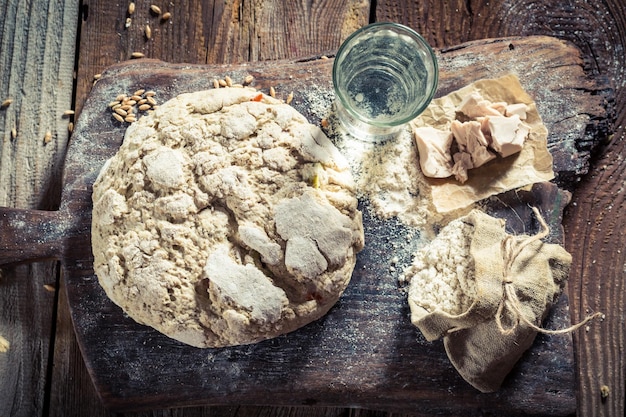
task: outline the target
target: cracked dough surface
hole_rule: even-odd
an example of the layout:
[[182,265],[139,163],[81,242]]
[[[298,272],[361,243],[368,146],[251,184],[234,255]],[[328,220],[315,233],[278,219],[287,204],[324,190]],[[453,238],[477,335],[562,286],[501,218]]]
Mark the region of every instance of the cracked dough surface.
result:
[[105,164],[94,185],[92,235],[95,272],[107,295],[137,322],[148,325],[170,337],[197,347],[218,347],[252,343],[292,331],[324,315],[337,300],[349,282],[356,260],[356,254],[363,246],[363,228],[353,180],[347,162],[319,128],[312,125],[292,107],[265,95],[258,101],[251,101],[260,94],[253,89],[227,88],[183,94],[163,104],[150,115],[143,117],[128,128],[118,153]]

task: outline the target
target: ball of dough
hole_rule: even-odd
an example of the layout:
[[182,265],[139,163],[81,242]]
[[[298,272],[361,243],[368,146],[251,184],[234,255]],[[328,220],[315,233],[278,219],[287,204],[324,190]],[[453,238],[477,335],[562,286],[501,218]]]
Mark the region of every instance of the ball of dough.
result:
[[105,164],[93,187],[92,241],[95,272],[107,295],[137,322],[148,325],[172,338],[197,347],[219,347],[253,343],[292,331],[324,315],[338,299],[348,284],[356,261],[356,255],[364,243],[361,213],[358,209],[354,182],[347,162],[320,129],[312,125],[292,107],[265,95],[257,102],[258,91],[244,88],[226,88],[182,94],[130,125],[118,153]]

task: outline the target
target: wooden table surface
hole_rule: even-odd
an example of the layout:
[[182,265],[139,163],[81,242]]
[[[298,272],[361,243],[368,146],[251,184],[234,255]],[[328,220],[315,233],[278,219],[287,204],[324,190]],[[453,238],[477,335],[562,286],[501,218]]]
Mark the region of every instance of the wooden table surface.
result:
[[[0,112],[0,206],[54,210],[59,206],[63,163],[70,136],[67,125],[79,114],[96,75],[111,64],[129,59],[134,51],[169,62],[211,64],[296,58],[332,53],[352,31],[372,21],[396,21],[415,28],[437,49],[476,39],[521,35],[548,35],[570,41],[581,50],[588,75],[605,78],[614,89],[615,102],[606,103],[614,118],[609,137],[593,152],[588,169],[582,172],[564,219],[566,247],[575,258],[568,287],[572,321],[578,321],[590,311],[603,311],[607,319],[573,335],[578,379],[578,415],[623,416],[625,391],[626,295],[626,129],[626,0],[531,0],[510,1],[460,0],[441,1],[361,0],[278,0],[136,1],[131,27],[125,28],[129,1],[0,0],[0,100],[11,97],[14,101]],[[0,335],[11,343],[7,352],[0,352],[0,416],[105,416],[114,415],[102,406],[88,376],[74,336],[68,306],[62,287],[63,278],[56,261],[25,264],[0,270]],[[123,416],[376,416],[393,414],[382,410],[299,407],[232,407],[189,408],[127,413]],[[151,3],[172,14],[166,22],[150,12]],[[145,37],[145,25],[151,25],[151,39]],[[67,109],[75,109],[76,116],[63,116]]]

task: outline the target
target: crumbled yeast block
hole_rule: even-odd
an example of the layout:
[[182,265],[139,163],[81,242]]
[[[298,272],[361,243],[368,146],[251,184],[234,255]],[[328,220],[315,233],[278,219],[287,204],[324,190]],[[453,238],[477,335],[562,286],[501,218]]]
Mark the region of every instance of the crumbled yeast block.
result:
[[431,127],[419,127],[414,130],[414,135],[420,158],[420,165],[424,175],[434,178],[446,178],[452,175],[452,157],[450,153],[450,149],[453,137],[451,131],[444,131]]
[[458,152],[453,155],[454,165],[452,169],[452,172],[456,179],[461,183],[465,183],[468,179],[468,171],[474,167],[472,161],[470,153]]
[[483,98],[478,92],[474,92],[465,97],[459,105],[457,111],[462,113],[471,118],[475,118],[483,116],[500,116],[504,114],[507,104],[508,103],[502,102],[492,103],[492,102]]
[[507,105],[505,111],[504,115],[508,117],[515,115],[518,115],[521,120],[526,120],[527,116],[527,105],[524,103],[514,103],[516,104],[511,104]]
[[[465,121],[453,120],[449,131],[441,130],[428,126],[414,128],[414,133],[420,159],[420,165],[425,176],[433,178],[445,178],[454,175],[457,181],[463,183],[467,181],[469,170],[483,165],[497,157],[496,153],[502,157],[507,157],[521,151],[531,129],[522,121],[526,119],[527,105],[523,103],[492,102],[482,97],[477,91],[466,96],[455,110],[473,120]],[[452,153],[453,142],[457,145],[459,151]]]
[[529,128],[520,119],[519,114],[514,114],[510,117],[500,116],[487,118],[489,128],[492,142],[491,147],[503,157],[509,156],[521,151],[525,140],[529,133]]
[[481,128],[481,123],[477,121],[461,122],[454,120],[451,125],[451,129],[453,136],[457,143],[459,148],[459,152],[453,156],[454,161],[453,172],[456,178],[459,182],[463,183],[468,179],[467,170],[480,167],[497,156],[487,149],[489,143]]

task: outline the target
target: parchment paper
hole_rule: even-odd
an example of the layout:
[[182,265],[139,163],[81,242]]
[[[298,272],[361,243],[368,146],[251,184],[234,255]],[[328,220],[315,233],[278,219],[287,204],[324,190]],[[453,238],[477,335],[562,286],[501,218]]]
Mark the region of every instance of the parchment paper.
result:
[[461,89],[434,100],[422,114],[411,122],[411,127],[431,126],[440,129],[449,129],[451,122],[457,118],[456,109],[464,97],[473,92],[478,92],[491,102],[524,103],[528,105],[526,124],[530,126],[530,133],[524,144],[522,151],[506,158],[499,157],[478,168],[469,170],[469,178],[463,185],[453,177],[442,179],[426,178],[431,190],[433,203],[438,212],[444,213],[463,208],[488,197],[528,185],[553,179],[552,157],[547,148],[547,129],[543,123],[533,100],[523,89],[516,75],[511,74],[497,79],[485,79],[477,81]]

